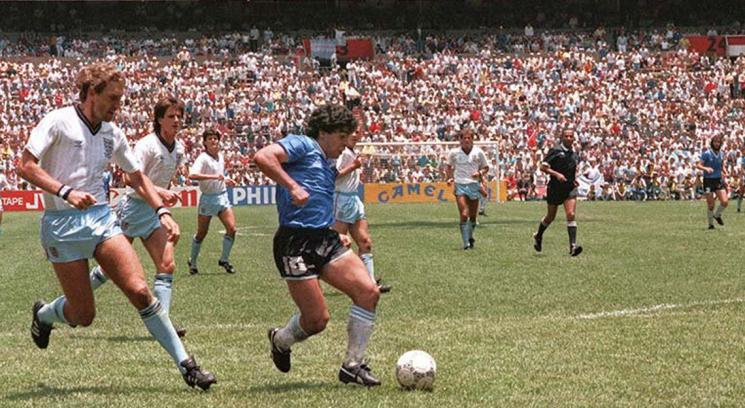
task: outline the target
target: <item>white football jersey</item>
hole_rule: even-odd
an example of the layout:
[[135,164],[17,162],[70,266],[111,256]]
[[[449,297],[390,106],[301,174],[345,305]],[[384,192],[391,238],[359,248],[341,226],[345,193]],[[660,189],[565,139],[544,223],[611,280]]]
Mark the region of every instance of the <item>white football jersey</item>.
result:
[[[360,167],[345,176],[337,176],[335,183],[335,190],[342,192],[357,192],[360,182]],[[339,171],[353,163],[357,155],[352,149],[346,148],[345,149],[336,161],[336,165],[337,171]]]
[[[184,165],[186,161],[183,144],[177,139],[171,151],[158,136],[152,133],[137,142],[134,148],[134,153],[140,161],[142,165],[142,172],[152,181],[155,186],[167,189],[180,166]],[[134,191],[129,189],[127,194],[137,198],[142,198]]]
[[473,146],[469,154],[467,154],[459,147],[450,151],[448,157],[448,164],[454,168],[454,181],[459,184],[477,183],[480,181],[471,176],[477,171],[488,166],[488,163],[485,155],[481,149],[477,146]]
[[[70,106],[53,111],[45,116],[32,131],[25,148],[39,160],[39,164],[52,178],[75,189],[93,195],[99,204],[108,203],[108,199],[102,178],[104,171],[109,163],[116,163],[126,174],[140,170],[140,163],[129,146],[122,131],[114,123],[102,122],[95,130],[77,107]],[[49,211],[66,210],[74,208],[63,199],[45,192],[43,196],[45,208]]]
[[[205,151],[199,155],[193,164],[190,170],[190,173],[194,173],[210,175],[216,175],[220,174],[224,175],[224,158],[222,153],[218,153],[218,158],[216,159]],[[219,193],[225,191],[226,187],[224,181],[220,180],[198,180],[199,186],[202,193]]]

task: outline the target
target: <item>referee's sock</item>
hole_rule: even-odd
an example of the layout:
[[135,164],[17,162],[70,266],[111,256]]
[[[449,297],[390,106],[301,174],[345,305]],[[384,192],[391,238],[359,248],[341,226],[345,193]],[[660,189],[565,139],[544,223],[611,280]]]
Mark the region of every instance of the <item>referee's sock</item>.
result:
[[[737,205],[737,212],[740,212],[741,210],[742,203],[743,199],[742,195],[740,195],[738,196]],[[1,228],[0,230],[1,232]]]
[[713,217],[714,219],[714,212],[711,210],[707,210],[707,216],[708,224],[709,226],[713,226],[714,222]]
[[542,220],[539,224],[537,233],[536,234],[536,238],[540,240],[542,240],[543,233],[546,231],[550,224],[544,224],[544,222]]
[[725,209],[725,207],[720,204],[717,208],[714,215],[715,218],[719,218],[722,216],[723,212]]
[[575,246],[576,244],[577,228],[577,222],[575,221],[571,221],[567,222],[567,227],[570,243],[570,248]]

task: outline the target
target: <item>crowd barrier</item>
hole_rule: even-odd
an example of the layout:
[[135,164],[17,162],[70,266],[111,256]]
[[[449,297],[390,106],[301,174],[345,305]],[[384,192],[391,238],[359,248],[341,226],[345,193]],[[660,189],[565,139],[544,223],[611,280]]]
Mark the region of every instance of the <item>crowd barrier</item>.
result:
[[[362,185],[357,193],[365,203],[377,203],[382,204],[397,203],[430,202],[454,202],[453,186],[443,182],[435,183],[371,183]],[[229,200],[233,206],[264,205],[276,205],[276,186],[271,186],[240,186],[228,189]],[[0,193],[4,210],[9,212],[26,211],[43,211],[42,190],[7,190]],[[174,188],[179,195],[180,199],[174,207],[197,207],[201,193],[197,187]],[[504,180],[498,188],[496,181],[488,184],[488,201],[505,201],[507,193],[506,185]],[[115,207],[125,195],[126,189],[111,189],[110,196],[110,204]]]

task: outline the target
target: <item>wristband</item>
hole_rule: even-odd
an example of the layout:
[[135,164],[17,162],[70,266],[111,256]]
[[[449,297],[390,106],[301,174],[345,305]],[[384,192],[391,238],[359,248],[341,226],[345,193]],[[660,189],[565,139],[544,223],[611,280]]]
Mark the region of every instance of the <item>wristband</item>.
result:
[[66,185],[62,185],[58,191],[56,195],[65,200],[66,200],[73,189],[70,187]]
[[161,206],[156,209],[156,214],[157,214],[159,218],[166,214],[171,215],[171,213],[166,207],[162,206]]

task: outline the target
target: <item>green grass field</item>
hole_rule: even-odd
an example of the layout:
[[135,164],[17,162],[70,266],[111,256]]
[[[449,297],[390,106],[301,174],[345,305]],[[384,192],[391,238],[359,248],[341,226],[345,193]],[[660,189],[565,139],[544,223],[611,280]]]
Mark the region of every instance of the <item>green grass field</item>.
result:
[[[579,240],[586,250],[579,258],[569,258],[565,224],[561,214],[545,235],[543,254],[534,254],[530,237],[546,207],[541,203],[491,205],[476,234],[477,250],[462,252],[454,205],[374,205],[367,208],[375,245],[376,270],[394,289],[380,300],[376,330],[367,356],[384,386],[371,390],[338,384],[336,376],[345,348],[348,298],[329,289],[327,297],[332,319],[326,332],[293,348],[293,371],[283,375],[272,366],[265,329],[284,323],[294,310],[284,283],[278,278],[271,253],[271,239],[277,222],[274,207],[238,207],[239,236],[233,254],[237,275],[227,275],[216,265],[221,243],[220,224],[214,224],[201,253],[199,276],[188,276],[185,263],[195,222],[194,209],[175,212],[184,234],[177,255],[178,270],[174,283],[173,320],[189,330],[185,344],[203,366],[217,375],[219,382],[207,394],[188,389],[165,352],[151,339],[135,311],[111,283],[97,291],[98,314],[92,327],[54,330],[48,350],[37,350],[29,336],[31,304],[40,297],[50,301],[61,292],[49,264],[45,261],[38,239],[38,214],[7,213],[0,242],[0,406],[104,406],[108,407],[211,406],[261,407],[454,406],[741,406],[745,400],[745,290],[742,244],[745,240],[745,216],[729,209],[725,216],[726,227],[707,232],[703,202],[689,203],[579,203]],[[399,355],[410,349],[426,349],[438,362],[434,392],[404,392],[397,387],[393,368]],[[152,283],[153,269],[140,244],[136,246]]]

